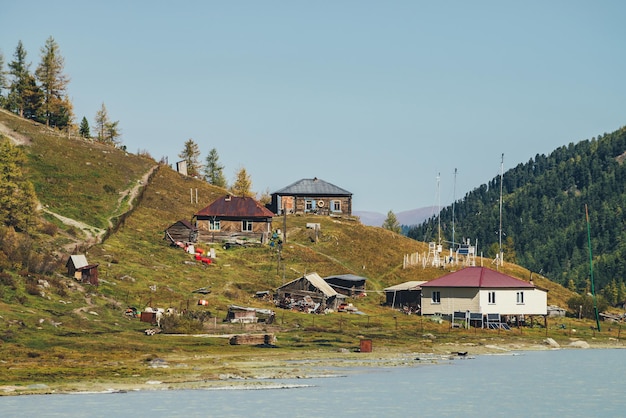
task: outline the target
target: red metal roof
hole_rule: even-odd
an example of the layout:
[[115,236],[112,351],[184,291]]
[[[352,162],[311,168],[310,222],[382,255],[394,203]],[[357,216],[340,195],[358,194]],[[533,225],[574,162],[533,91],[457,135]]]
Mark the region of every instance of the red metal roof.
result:
[[212,203],[195,214],[196,217],[223,217],[246,218],[273,218],[274,214],[254,199],[250,197],[246,197],[224,196],[216,200]]
[[454,287],[477,288],[535,288],[533,284],[484,267],[467,267],[458,271],[450,273],[441,277],[422,284],[421,288],[430,287]]

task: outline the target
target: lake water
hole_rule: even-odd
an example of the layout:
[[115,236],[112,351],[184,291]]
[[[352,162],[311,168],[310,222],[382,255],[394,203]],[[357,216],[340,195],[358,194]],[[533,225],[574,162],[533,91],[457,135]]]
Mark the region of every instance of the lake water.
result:
[[0,397],[0,416],[7,417],[248,417],[525,417],[626,417],[626,350],[615,349],[589,350],[568,350],[536,351],[479,356],[475,358],[458,359],[438,364],[425,364],[409,359],[406,367],[338,369],[338,377],[285,380],[271,380],[274,389],[231,389],[140,391],[124,393],[10,396]]

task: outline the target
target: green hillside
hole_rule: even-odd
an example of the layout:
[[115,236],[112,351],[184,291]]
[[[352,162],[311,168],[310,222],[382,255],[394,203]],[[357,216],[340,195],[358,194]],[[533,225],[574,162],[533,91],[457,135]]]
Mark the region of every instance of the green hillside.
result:
[[[185,177],[147,157],[71,137],[0,111],[0,134],[22,145],[14,145],[25,154],[24,177],[33,183],[41,209],[34,214],[38,218],[23,228],[0,227],[0,369],[0,385],[24,385],[42,381],[71,390],[73,382],[134,382],[139,379],[156,378],[174,382],[192,377],[200,380],[217,379],[220,374],[243,373],[238,363],[255,355],[252,347],[230,347],[226,338],[192,338],[186,334],[228,335],[233,333],[268,332],[277,335],[280,349],[263,352],[266,358],[285,356],[295,358],[345,350],[353,353],[360,338],[373,338],[380,350],[400,347],[409,351],[449,350],[460,340],[479,346],[503,336],[487,331],[451,331],[446,323],[433,322],[414,315],[403,315],[383,305],[385,287],[409,280],[427,280],[446,274],[446,269],[414,267],[402,269],[404,254],[427,252],[427,244],[379,228],[364,226],[355,218],[291,216],[275,219],[274,227],[282,229],[286,221],[287,240],[280,255],[270,246],[224,249],[216,245],[216,263],[205,265],[164,239],[164,229],[180,219],[190,220],[193,214],[227,192],[199,180]],[[325,275],[351,273],[367,277],[368,296],[350,301],[365,315],[310,315],[279,309],[275,324],[231,325],[222,321],[230,304],[276,309],[271,301],[256,298],[254,293],[273,289],[310,271]],[[125,315],[127,307],[145,309],[146,305],[187,311],[187,315],[169,320],[163,327],[165,333],[150,338],[143,333],[150,325]],[[89,262],[99,264],[99,287],[83,284],[66,276],[66,258],[75,251],[86,255]],[[532,277],[536,284],[549,290],[548,303],[565,306],[573,293],[535,273]],[[158,356],[181,362],[179,370],[152,370],[148,362]],[[502,271],[528,281],[531,272],[508,262]],[[534,328],[510,337],[540,341],[548,333]],[[321,226],[317,241],[305,224],[316,222]],[[434,347],[431,338],[421,338],[425,334],[436,336],[441,348]],[[211,294],[200,296],[193,290],[209,287]],[[197,190],[198,202],[191,202],[190,190]],[[33,260],[48,259],[45,269]],[[199,298],[208,300],[208,306],[198,306]],[[612,330],[604,338],[612,338],[619,330]],[[558,333],[555,338],[566,339],[569,335]],[[589,329],[582,320],[576,327]]]
[[[588,208],[596,290],[604,290],[604,295],[614,304],[626,300],[626,245],[626,217],[624,210],[626,199],[626,166],[623,159],[626,154],[626,127],[614,132],[558,148],[548,155],[537,155],[526,164],[521,164],[503,173],[502,215],[503,247],[505,259],[542,274],[556,282],[581,292],[590,291],[588,231],[584,207]],[[455,203],[456,236],[470,237],[472,241],[477,240],[486,255],[493,258],[497,252],[499,237],[500,176],[480,186]],[[447,240],[451,239],[453,209],[451,205],[441,211],[441,220],[431,219],[410,231],[409,236],[419,241],[432,239],[437,223],[441,222]]]

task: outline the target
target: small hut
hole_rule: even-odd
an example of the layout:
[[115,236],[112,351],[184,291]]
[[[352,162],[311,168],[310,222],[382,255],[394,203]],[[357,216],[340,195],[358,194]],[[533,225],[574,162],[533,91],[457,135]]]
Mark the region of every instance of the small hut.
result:
[[164,239],[168,239],[174,244],[179,242],[188,243],[193,243],[197,242],[198,234],[198,228],[193,225],[189,222],[185,220],[180,220],[168,227],[165,231],[165,235]]
[[340,275],[337,275],[325,277],[324,280],[337,292],[350,297],[366,296],[366,282],[367,278],[351,274],[344,274]]
[[99,264],[90,264],[88,263],[85,255],[71,255],[68,259],[66,266],[68,270],[68,275],[84,283],[89,283],[96,286],[99,284],[98,277],[98,268]]
[[386,296],[386,304],[393,308],[406,306],[419,311],[421,300],[421,285],[427,281],[409,281],[407,282],[401,283],[384,289]]
[[309,304],[309,301],[315,304],[314,312],[323,312],[327,309],[335,310],[346,297],[339,293],[334,289],[323,279],[316,273],[309,273],[282,286],[277,289],[276,295],[280,306],[295,308],[303,303]]

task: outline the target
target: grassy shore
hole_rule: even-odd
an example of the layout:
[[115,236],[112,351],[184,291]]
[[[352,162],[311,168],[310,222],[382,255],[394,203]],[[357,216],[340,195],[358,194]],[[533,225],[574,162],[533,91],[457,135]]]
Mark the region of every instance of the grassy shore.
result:
[[[146,336],[141,330],[142,323],[125,324],[130,328],[113,335],[93,337],[65,336],[73,341],[71,348],[63,349],[63,341],[37,355],[6,343],[0,347],[2,353],[0,395],[147,390],[186,389],[231,387],[252,388],[275,385],[277,379],[335,376],[363,367],[410,367],[461,358],[458,353],[467,353],[467,357],[530,350],[602,348],[623,348],[620,324],[607,324],[601,333],[591,329],[591,322],[565,318],[549,321],[549,327],[515,328],[511,330],[451,329],[448,323],[439,323],[417,316],[379,318],[368,323],[361,317],[337,314],[314,318],[310,315],[290,313],[283,323],[272,326],[252,325],[241,326],[217,325],[204,334]],[[228,342],[231,335],[243,333],[270,333],[278,337],[274,346],[232,345]],[[363,339],[371,340],[372,353],[358,352]],[[548,339],[553,340],[558,346],[547,344]],[[338,323],[342,329],[333,329]]]

